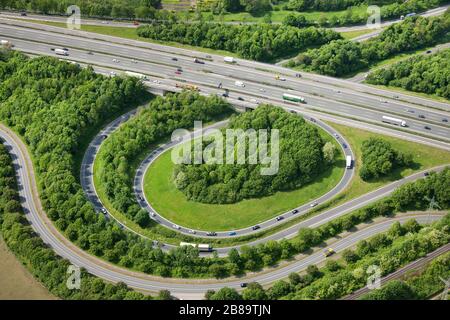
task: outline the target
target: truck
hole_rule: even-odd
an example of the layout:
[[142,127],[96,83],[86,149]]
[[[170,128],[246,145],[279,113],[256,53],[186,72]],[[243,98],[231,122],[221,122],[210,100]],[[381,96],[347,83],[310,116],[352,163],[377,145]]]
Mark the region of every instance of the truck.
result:
[[56,49],[54,50],[55,54],[64,56],[68,56],[69,54],[66,50],[60,49]]
[[347,155],[346,158],[346,167],[347,169],[351,169],[352,167],[352,157],[349,155]]
[[176,83],[176,88],[179,88],[188,90],[197,91],[197,92],[200,91],[199,87],[191,84],[184,84]]
[[0,40],[0,45],[3,46],[11,46],[11,42],[7,40]]
[[234,58],[232,57],[227,56],[225,57],[224,58],[224,62],[229,63],[234,63],[236,62]]
[[125,74],[128,76],[137,78],[143,80],[147,80],[147,76],[143,74],[139,73],[137,73],[129,71],[125,71]]
[[235,86],[241,87],[245,87],[245,84],[241,81],[237,80],[239,81],[235,81]]
[[382,116],[382,121],[386,123],[388,123],[396,125],[400,125],[401,127],[405,127],[407,126],[406,121],[405,121],[401,119],[395,118],[388,116]]
[[180,247],[186,246],[190,246],[198,249],[199,251],[204,252],[208,252],[212,251],[212,246],[209,244],[196,244],[184,242],[180,242]]
[[283,96],[283,100],[285,100],[295,102],[305,103],[305,99],[302,97],[293,95],[286,93],[284,93]]

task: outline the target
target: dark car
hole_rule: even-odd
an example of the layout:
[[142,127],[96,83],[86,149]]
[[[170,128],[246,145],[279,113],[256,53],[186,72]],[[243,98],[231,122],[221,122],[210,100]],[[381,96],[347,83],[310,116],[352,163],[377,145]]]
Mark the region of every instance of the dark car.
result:
[[429,176],[429,172],[424,172],[424,176]]
[[247,287],[247,283],[241,283],[240,286],[242,288],[246,288]]
[[314,123],[317,121],[313,118],[310,118],[310,121]]
[[89,55],[93,55],[93,52],[92,51],[88,51],[87,55],[88,54]]
[[179,60],[175,57],[174,57],[170,60],[174,61],[178,61]]
[[280,216],[276,218],[276,221],[280,221],[284,219],[284,217],[282,216]]
[[225,97],[229,97],[228,93],[223,93],[222,96]]
[[194,59],[194,63],[203,64],[205,64],[205,62],[200,60],[196,58]]
[[178,67],[177,70],[177,71],[182,72],[183,71],[182,68]]
[[295,76],[298,78],[301,78],[302,77],[301,74],[297,73],[296,74]]
[[27,16],[27,13],[25,12],[21,12],[21,14],[19,15],[23,16]]
[[425,116],[421,114],[420,116],[419,114],[419,118],[424,119],[425,119]]
[[240,97],[238,97],[239,102],[240,101],[244,101],[244,98]]
[[299,211],[296,209],[292,211],[292,214],[297,214]]
[[426,53],[429,54],[433,52],[431,50],[427,50]]
[[341,146],[343,146],[343,148],[347,148],[347,145],[345,143]]
[[253,225],[252,230],[256,230],[260,229],[260,226],[258,225],[255,226],[254,227]]
[[208,231],[207,236],[217,236],[217,233],[215,232],[209,232]]
[[448,121],[448,119],[444,118],[443,117],[442,122],[443,122],[447,123]]
[[424,127],[426,130],[430,130],[432,129],[428,126],[424,126]]

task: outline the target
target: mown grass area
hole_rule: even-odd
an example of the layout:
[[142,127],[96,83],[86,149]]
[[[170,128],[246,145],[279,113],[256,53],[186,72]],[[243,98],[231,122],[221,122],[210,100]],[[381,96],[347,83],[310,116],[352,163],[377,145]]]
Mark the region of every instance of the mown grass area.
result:
[[340,33],[344,39],[350,40],[357,37],[367,34],[371,33],[375,30],[369,29],[365,29],[361,30],[344,32],[340,32]]
[[[422,170],[444,164],[450,164],[450,152],[432,147],[422,144],[406,141],[396,138],[358,129],[332,123],[329,123],[345,137],[351,145],[355,154],[356,160],[356,173],[351,186],[345,193],[340,201],[344,202],[369,192],[389,183],[395,181]],[[394,149],[403,152],[412,154],[414,165],[410,168],[401,168],[394,171],[389,176],[368,182],[362,180],[359,176],[359,172],[362,162],[361,158],[362,154],[361,150],[362,142],[372,137],[380,137],[390,143]]]
[[[313,200],[326,193],[335,187],[342,177],[345,165],[342,151],[338,154],[335,165],[322,172],[315,181],[299,189],[287,192],[278,192],[273,195],[265,197],[245,200],[232,204],[219,205],[215,204],[206,204],[187,200],[184,194],[174,186],[172,176],[174,165],[171,160],[171,154],[169,150],[155,161],[146,173],[144,184],[144,190],[147,198],[158,213],[164,217],[182,226],[198,230],[204,230],[223,231],[244,228],[267,220],[287,211]],[[327,133],[321,132],[326,141],[335,141]]]
[[[337,16],[340,20],[346,14],[346,10],[334,11],[322,12],[318,11],[314,11],[298,12],[286,10],[282,10],[279,5],[280,10],[274,10],[270,12],[271,17],[271,21],[278,23],[282,22],[286,16],[293,13],[303,15],[308,21],[312,22],[316,22],[322,19],[329,19],[333,16]],[[261,16],[253,16],[249,13],[245,12],[238,13],[227,13],[221,16],[219,15],[213,15],[213,21],[236,22],[264,22],[265,17]],[[367,9],[367,5],[363,5],[359,6],[356,6],[352,8],[353,15],[361,15],[366,13]],[[205,19],[207,20],[211,19],[211,15],[204,14]]]

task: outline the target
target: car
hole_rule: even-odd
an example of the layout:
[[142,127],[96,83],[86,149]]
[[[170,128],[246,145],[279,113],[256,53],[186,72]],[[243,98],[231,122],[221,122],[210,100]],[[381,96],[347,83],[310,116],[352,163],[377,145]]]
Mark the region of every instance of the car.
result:
[[327,257],[328,257],[334,254],[335,253],[334,249],[330,248],[327,248],[324,252],[324,256]]
[[158,80],[153,80],[153,83],[158,84],[160,84],[162,82]]
[[254,103],[258,105],[260,104],[259,101],[253,98],[249,100],[251,101],[250,102]]
[[258,90],[261,92],[265,92],[265,89],[261,88]]
[[196,234],[196,231],[192,229],[188,231],[190,232],[188,233],[192,234]]
[[284,217],[282,216],[278,216],[276,219],[276,221],[280,221],[284,219]]
[[448,119],[444,118],[443,117],[442,122],[443,122],[447,123],[448,121]]
[[194,63],[203,64],[204,64],[206,63],[196,58],[194,59]]
[[336,133],[333,134],[336,139],[340,138],[338,137],[340,136]]
[[104,140],[108,137],[105,133],[105,135],[102,135],[102,139]]
[[102,21],[102,24],[109,24],[109,22],[107,21]]
[[418,117],[422,119],[425,119],[425,116],[421,114],[418,116]]
[[252,227],[252,230],[256,230],[260,229],[260,226],[258,225],[256,225]]
[[208,231],[207,236],[217,236],[217,233],[215,232],[209,232]]
[[398,95],[394,95],[393,98],[395,99],[399,99],[399,96]]
[[179,60],[175,57],[172,57],[171,60],[173,61],[177,61]]
[[69,49],[65,47],[63,48],[62,49],[62,50],[67,51],[69,51]]
[[223,93],[222,96],[225,97],[229,97],[228,93]]
[[429,130],[430,130],[432,129],[428,126],[424,126],[424,129]]
[[347,146],[344,142],[344,144],[342,144],[343,148],[345,148],[346,150]]
[[153,217],[157,216],[156,215],[154,212],[150,212],[150,216]]
[[117,59],[116,58],[112,59],[113,62],[117,63],[121,62]]
[[87,53],[88,55],[92,55],[95,54],[91,51],[88,51]]
[[180,226],[179,226],[175,224],[173,224],[172,227],[177,230],[180,230],[181,229]]
[[141,201],[143,201],[144,200],[142,196],[140,195],[138,195],[138,199]]
[[108,74],[110,74],[110,76],[116,76],[117,75],[116,72],[112,71]]
[[244,98],[240,97],[238,97],[239,102],[240,101],[244,101]]
[[179,71],[175,71],[175,74],[180,75],[181,75],[181,72]]
[[294,75],[298,78],[301,78],[302,77],[301,74],[297,73]]
[[222,85],[221,81],[217,86],[217,88],[221,89],[223,85]]
[[429,176],[429,172],[424,172],[424,176]]
[[246,288],[247,287],[247,283],[241,283],[240,286],[242,288]]
[[137,64],[138,62],[134,59],[132,59],[132,63]]
[[298,213],[300,211],[296,209],[292,211],[293,216],[294,215]]
[[139,22],[138,21],[134,21],[133,24],[133,25],[138,26],[139,24]]
[[232,231],[228,233],[229,236],[233,236],[237,234],[235,231]]
[[27,16],[27,13],[25,12],[21,12],[20,15],[23,16]]
[[294,110],[290,110],[290,113],[295,114],[296,114],[298,113]]
[[206,58],[211,59],[213,57],[210,55],[206,55]]
[[384,103],[388,103],[388,101],[386,100],[380,99],[380,102]]
[[183,71],[181,67],[179,67],[178,66],[177,71],[182,72]]
[[429,54],[433,52],[431,50],[427,50],[426,53]]
[[103,214],[107,214],[107,210],[104,208],[102,208],[101,211]]
[[314,202],[310,204],[310,207],[316,207],[318,204],[318,202]]
[[314,118],[310,118],[310,121],[314,123],[316,123],[316,120]]

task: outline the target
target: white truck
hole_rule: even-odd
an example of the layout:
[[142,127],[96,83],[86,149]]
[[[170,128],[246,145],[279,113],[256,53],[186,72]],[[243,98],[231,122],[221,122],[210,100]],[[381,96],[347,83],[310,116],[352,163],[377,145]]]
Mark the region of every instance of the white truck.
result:
[[347,155],[346,158],[346,167],[347,169],[351,169],[352,167],[352,157],[349,155]]
[[125,74],[128,76],[137,78],[143,80],[147,80],[147,76],[143,74],[139,73],[137,73],[129,71],[125,71]]
[[392,124],[399,125],[402,127],[406,127],[407,126],[406,121],[405,121],[401,119],[395,118],[388,116],[382,116],[382,121],[388,123]]
[[241,81],[237,80],[236,82],[235,80],[235,86],[241,87],[245,87],[245,84]]
[[234,58],[232,57],[227,56],[225,57],[224,58],[224,62],[229,63],[234,63],[236,62]]
[[11,42],[7,40],[0,40],[0,45],[2,46],[6,46],[11,45]]
[[68,56],[69,55],[68,51],[67,51],[63,49],[56,49],[54,50],[55,54],[64,56]]
[[208,252],[212,251],[212,246],[209,244],[196,244],[184,242],[180,242],[180,247],[186,246],[190,246],[198,249],[199,251],[204,252]]

